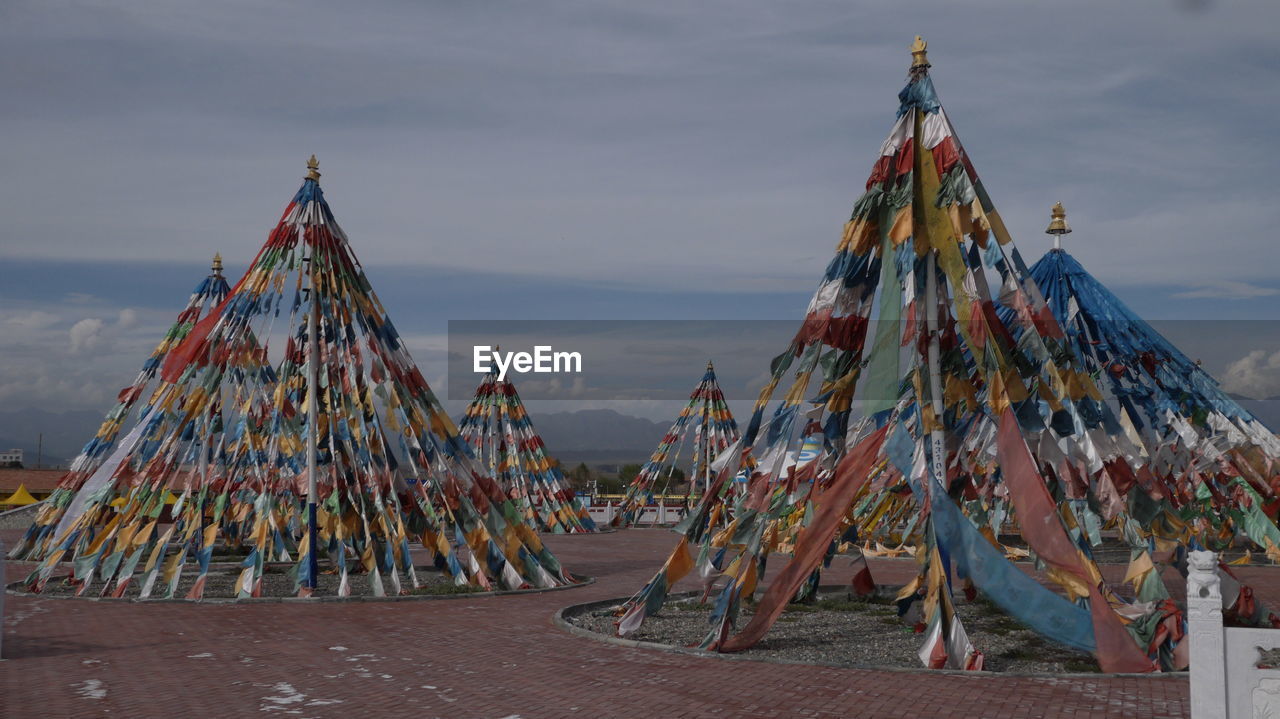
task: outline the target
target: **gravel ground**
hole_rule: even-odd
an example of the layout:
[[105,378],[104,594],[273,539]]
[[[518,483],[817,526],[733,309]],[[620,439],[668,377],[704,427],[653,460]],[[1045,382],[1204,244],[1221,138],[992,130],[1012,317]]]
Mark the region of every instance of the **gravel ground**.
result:
[[[742,653],[747,657],[774,658],[847,666],[922,668],[917,654],[925,638],[898,617],[890,595],[867,601],[849,600],[844,593],[826,594],[814,605],[790,605],[766,635],[756,646]],[[974,646],[985,655],[984,669],[989,671],[1035,673],[1098,672],[1096,662],[1089,654],[1051,644],[1025,628],[985,601],[966,602],[957,596],[957,612]],[[659,615],[648,617],[640,631],[630,639],[685,646],[698,645],[707,633],[711,607],[687,600],[670,602]],[[575,625],[610,636],[616,635],[613,615],[608,609],[568,618]],[[738,623],[740,629],[750,619],[751,609],[744,607]]]
[[[433,567],[416,567],[420,589],[413,591],[408,581],[402,577],[402,587],[407,594],[441,594],[464,593],[467,588],[455,587],[452,580]],[[235,597],[234,588],[241,569],[238,565],[220,566],[210,566],[205,586],[204,598],[230,599]],[[262,597],[283,597],[294,596],[294,579],[287,574],[294,566],[290,564],[272,564],[263,569]],[[369,575],[351,574],[348,581],[352,596],[374,596]],[[56,577],[47,584],[43,594],[53,596],[73,596],[77,588],[67,582],[65,575],[61,578]],[[339,576],[321,572],[315,596],[336,596],[339,582]],[[197,579],[198,570],[195,565],[188,564],[181,576],[175,598],[183,598]],[[135,598],[139,596],[142,583],[136,573],[124,596]],[[99,596],[105,586],[97,580],[82,596]],[[167,593],[163,584],[158,580],[150,598],[164,598]],[[383,585],[388,596],[395,593],[390,577],[383,574]]]
[[37,512],[44,505],[40,504],[36,504],[26,507],[0,513],[0,529],[26,529],[33,521]]

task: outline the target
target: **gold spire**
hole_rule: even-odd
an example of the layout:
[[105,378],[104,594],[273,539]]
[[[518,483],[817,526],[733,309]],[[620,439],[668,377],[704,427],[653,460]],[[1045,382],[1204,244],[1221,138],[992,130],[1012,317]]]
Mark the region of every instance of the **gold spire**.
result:
[[931,65],[927,58],[927,42],[923,40],[921,36],[916,36],[914,41],[911,46],[912,62],[911,69],[913,70],[929,68]]
[[1065,210],[1061,202],[1057,202],[1051,209],[1051,221],[1045,232],[1051,235],[1063,235],[1073,232],[1066,221],[1066,215]]
[[713,364],[712,360],[709,359],[707,363],[706,369],[709,371],[713,371]]
[[312,154],[307,163],[308,172],[304,179],[319,181],[318,180],[322,174],[318,171],[318,161],[315,155]]
[[211,268],[213,273],[217,274],[221,274],[223,267],[223,261],[220,252],[214,255]]

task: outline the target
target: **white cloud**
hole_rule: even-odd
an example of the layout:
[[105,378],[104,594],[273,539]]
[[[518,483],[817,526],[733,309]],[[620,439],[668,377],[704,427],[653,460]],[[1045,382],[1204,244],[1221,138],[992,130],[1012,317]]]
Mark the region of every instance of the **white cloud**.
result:
[[41,364],[3,368],[4,379],[0,383],[0,404],[7,408],[37,407],[56,412],[71,409],[108,409],[116,392],[115,385],[105,383],[98,377],[57,365]]
[[32,310],[15,314],[5,319],[6,324],[25,329],[34,330],[45,329],[57,323],[60,319],[57,315],[40,310]]
[[37,408],[50,411],[85,410],[106,411],[120,388],[132,382],[140,366],[173,319],[173,308],[125,307],[102,302],[100,316],[85,317],[84,306],[60,293],[58,300],[4,300],[6,307],[0,310],[0,406],[9,409]]
[[85,318],[74,324],[69,331],[70,347],[72,354],[82,354],[99,349],[104,343],[102,332],[105,323],[99,318]]
[[[1276,25],[1280,4],[1220,3],[1199,14],[1094,1],[1070,13],[1046,6],[1000,6],[1000,27],[982,26],[971,7],[924,2],[915,15],[876,6],[666,3],[550,2],[503,13],[470,4],[431,7],[379,2],[299,13],[287,4],[267,8],[213,3],[115,8],[96,3],[22,4],[0,26],[0,61],[31,72],[0,74],[8,138],[0,157],[15,178],[0,196],[8,236],[25,238],[0,247],[6,257],[185,261],[220,248],[230,265],[251,259],[301,176],[303,158],[319,148],[326,190],[365,265],[441,267],[593,282],[601,288],[812,291],[896,110],[912,35],[929,38],[939,90],[992,196],[1029,262],[1048,244],[1041,236],[1050,202],[1063,199],[1076,229],[1069,248],[1104,282],[1159,288],[1160,297],[1252,299],[1269,308],[1280,245],[1265,241],[1275,213],[1267,195],[1274,169],[1262,152],[1268,129],[1253,118],[1276,115],[1276,63],[1247,62]],[[69,279],[55,287],[65,322],[34,302],[24,320],[1,313],[0,381],[13,383],[9,399],[89,404],[78,392],[94,377],[113,389],[128,382],[176,307],[150,312],[139,298],[120,299],[88,282]],[[423,371],[441,369],[446,343],[438,336],[413,336],[434,310],[397,303],[391,310]],[[67,176],[96,189],[66,202]],[[1060,42],[1046,49],[1039,31],[1050,19]],[[768,376],[760,374],[732,394],[751,397]],[[26,385],[28,366],[59,381]],[[509,297],[497,282],[471,291]],[[761,342],[765,358],[786,346]],[[141,308],[137,327],[122,305]],[[516,315],[526,308],[517,295],[508,305]],[[187,57],[183,68],[156,59]],[[689,307],[692,316],[720,308]]]
[[1229,364],[1221,380],[1221,386],[1224,390],[1249,397],[1263,399],[1280,395],[1280,350],[1269,354],[1264,350],[1254,350],[1238,360]]
[[[1067,203],[1083,254],[1092,235],[1101,279],[1170,284],[1234,278],[1261,282],[1280,249],[1261,241],[1273,221],[1265,189],[1273,169],[1253,149],[1267,138],[1248,118],[1274,115],[1275,64],[1242,62],[1276,24],[1277,4],[1221,3],[1192,17],[1170,1],[1140,8],[1092,2],[1065,12],[1045,6],[1002,8],[1000,27],[981,26],[970,8],[926,2],[915,15],[870,5],[806,3],[781,11],[771,5],[594,2],[590,8],[553,0],[534,8],[506,8],[498,24],[493,10],[466,3],[445,9],[376,2],[299,14],[283,7],[246,9],[214,2],[161,12],[94,7],[67,13],[33,3],[0,29],[0,60],[40,59],[32,73],[0,79],[14,108],[4,160],[25,181],[0,194],[0,210],[14,235],[32,239],[8,251],[15,256],[188,260],[194,247],[220,248],[229,260],[252,258],[301,172],[301,159],[321,145],[325,188],[364,263],[480,269],[648,286],[728,289],[809,286],[822,270],[892,120],[913,33],[929,37],[939,89],[993,198],[1028,255],[1035,251],[1053,199]],[[74,174],[97,190],[66,204],[64,178]],[[1060,42],[1048,50],[1038,41],[1050,21]],[[190,60],[180,74],[162,59],[178,53]],[[1156,107],[1138,119],[1132,107]]]
[[1259,286],[1245,282],[1233,281],[1221,281],[1202,285],[1197,289],[1173,294],[1173,297],[1186,299],[1205,298],[1240,300],[1280,295],[1280,289]]

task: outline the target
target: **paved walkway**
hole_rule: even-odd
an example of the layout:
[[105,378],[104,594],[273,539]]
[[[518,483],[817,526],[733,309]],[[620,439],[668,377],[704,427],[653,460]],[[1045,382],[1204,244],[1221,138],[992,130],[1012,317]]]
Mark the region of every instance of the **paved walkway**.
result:
[[[0,666],[0,717],[65,717],[258,716],[264,713],[303,717],[462,717],[540,719],[544,717],[1105,717],[1179,717],[1188,714],[1187,682],[1178,678],[1057,679],[873,671],[724,660],[616,646],[571,635],[552,624],[554,610],[570,604],[630,594],[650,576],[673,544],[673,534],[656,530],[632,530],[605,535],[550,537],[548,542],[570,570],[599,578],[593,586],[543,594],[395,603],[207,605],[107,603],[7,596],[3,662]],[[1280,596],[1280,569],[1245,568],[1263,598]],[[903,560],[877,560],[872,568],[882,583],[912,573],[912,566]],[[25,574],[25,567],[10,566],[10,582]]]

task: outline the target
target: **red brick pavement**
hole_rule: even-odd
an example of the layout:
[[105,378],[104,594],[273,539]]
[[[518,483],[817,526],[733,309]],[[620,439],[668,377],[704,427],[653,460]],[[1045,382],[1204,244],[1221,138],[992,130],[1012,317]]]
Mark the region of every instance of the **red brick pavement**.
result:
[[[521,718],[566,717],[1178,717],[1188,713],[1187,684],[1182,678],[1108,678],[1066,679],[873,671],[735,661],[616,646],[571,635],[552,624],[553,611],[569,604],[630,594],[651,575],[673,543],[671,533],[634,529],[609,535],[551,537],[548,542],[571,570],[599,578],[595,585],[562,592],[421,602],[212,605],[101,603],[9,595],[6,600],[4,663],[0,665],[0,717],[155,716],[379,716]],[[1246,570],[1263,597],[1280,595],[1280,572],[1260,567]],[[872,565],[880,582],[900,580],[914,571],[905,560],[878,560]],[[26,568],[11,565],[10,580],[17,579]]]

